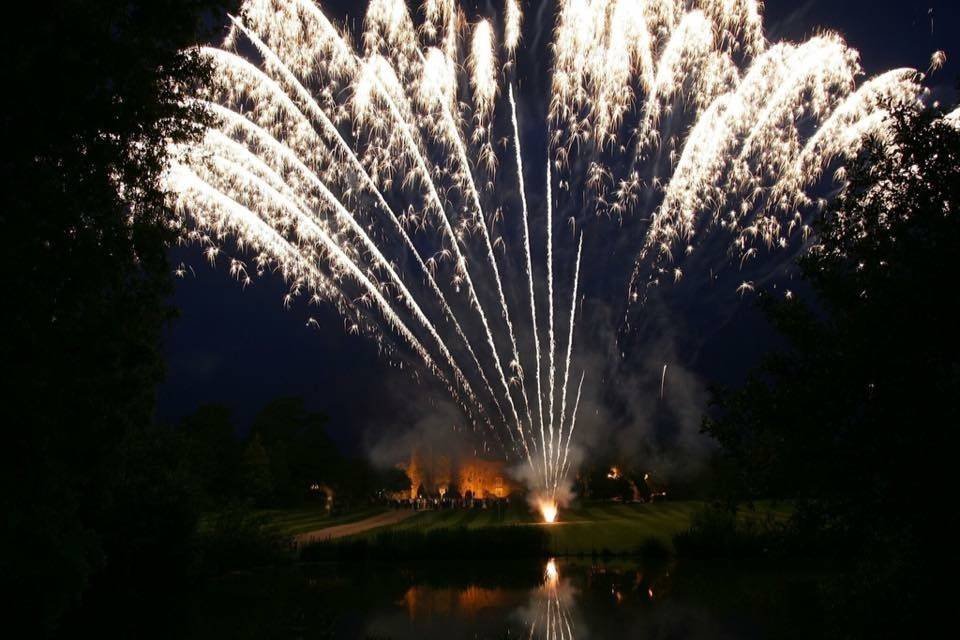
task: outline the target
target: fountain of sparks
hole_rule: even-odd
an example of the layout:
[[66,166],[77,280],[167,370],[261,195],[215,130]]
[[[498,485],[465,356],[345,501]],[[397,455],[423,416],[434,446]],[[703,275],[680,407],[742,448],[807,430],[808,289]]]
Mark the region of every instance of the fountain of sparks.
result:
[[[758,0],[557,0],[548,96],[545,109],[523,111],[520,79],[540,71],[522,66],[524,8],[519,0],[506,0],[498,14],[471,21],[452,0],[426,0],[416,13],[402,0],[370,0],[359,38],[340,31],[312,0],[246,0],[222,47],[198,50],[214,69],[210,85],[190,91],[186,101],[207,111],[214,121],[200,142],[177,149],[165,179],[188,239],[201,243],[215,261],[225,241],[233,240],[247,259],[230,258],[230,273],[243,281],[271,269],[290,282],[289,302],[298,296],[335,305],[349,330],[376,339],[389,361],[440,381],[484,446],[524,463],[545,519],[552,520],[567,485],[585,371],[574,367],[578,316],[584,297],[602,294],[584,289],[585,250],[603,248],[611,237],[636,239],[618,298],[642,303],[651,287],[680,280],[695,254],[718,251],[736,265],[804,241],[820,203],[809,194],[829,180],[823,174],[858,153],[869,138],[886,136],[891,107],[919,107],[922,75],[910,69],[894,70],[861,83],[858,56],[837,34],[824,33],[799,44],[766,40]],[[524,153],[522,131],[537,129],[547,137],[546,155]],[[842,169],[832,177],[843,188]]]

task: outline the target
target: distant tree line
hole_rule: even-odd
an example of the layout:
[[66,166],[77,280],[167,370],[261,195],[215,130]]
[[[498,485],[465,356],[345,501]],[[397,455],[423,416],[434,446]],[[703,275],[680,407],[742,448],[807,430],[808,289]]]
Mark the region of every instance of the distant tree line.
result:
[[284,507],[315,504],[339,510],[366,504],[382,495],[410,489],[410,479],[399,469],[377,470],[364,458],[343,455],[326,432],[327,416],[307,409],[302,398],[286,397],[271,401],[256,415],[247,433],[241,434],[227,407],[207,404],[181,420],[174,430],[184,450],[184,456],[197,481],[198,503],[208,513],[231,507]]
[[599,455],[593,456],[582,464],[573,481],[572,490],[575,495],[588,500],[634,502],[650,502],[667,499],[686,500],[705,500],[717,495],[715,464],[711,461],[693,466],[682,474],[672,473],[658,470],[657,465],[643,465],[636,461],[644,458],[643,453],[632,456],[633,460]]

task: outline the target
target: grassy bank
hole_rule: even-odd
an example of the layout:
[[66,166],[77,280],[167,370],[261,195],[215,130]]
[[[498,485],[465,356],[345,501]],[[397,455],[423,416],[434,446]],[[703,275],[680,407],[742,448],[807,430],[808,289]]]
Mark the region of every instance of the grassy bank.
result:
[[[694,501],[665,502],[650,504],[582,503],[562,510],[558,522],[547,526],[523,503],[515,502],[505,509],[457,509],[421,512],[398,524],[373,529],[349,538],[369,540],[385,532],[398,533],[408,532],[427,533],[449,530],[477,531],[505,527],[535,527],[545,532],[549,553],[559,556],[606,554],[631,554],[652,540],[672,552],[674,536],[688,530],[705,504]],[[281,510],[262,512],[274,530],[287,535],[295,535],[362,520],[384,512],[384,508],[370,508],[335,517],[328,516],[320,510],[310,509]],[[789,508],[783,505],[759,504],[754,512],[743,510],[737,519],[741,522],[785,521],[789,516]]]
[[351,523],[375,516],[386,511],[385,507],[370,507],[351,511],[342,514],[330,515],[326,509],[320,506],[311,506],[289,509],[258,510],[256,514],[264,519],[276,533],[288,536],[293,536],[335,526]]
[[700,503],[692,502],[665,503],[629,505],[602,504],[588,505],[565,512],[562,520],[549,527],[552,549],[556,555],[572,555],[605,553],[622,554],[633,553],[650,540],[655,540],[667,549],[671,549],[673,536],[688,527],[694,513],[701,507]]
[[[584,503],[562,510],[558,522],[548,525],[541,523],[538,515],[530,512],[525,504],[513,504],[508,510],[457,510],[424,512],[390,528],[394,530],[416,530],[429,531],[446,528],[478,529],[495,526],[524,525],[542,527],[548,532],[550,550],[555,555],[625,554],[635,552],[640,545],[653,538],[671,551],[673,537],[689,528],[696,513],[703,508],[704,504],[695,500],[646,504]],[[789,509],[761,503],[755,512],[742,511],[739,517],[743,520],[785,520],[789,515]]]

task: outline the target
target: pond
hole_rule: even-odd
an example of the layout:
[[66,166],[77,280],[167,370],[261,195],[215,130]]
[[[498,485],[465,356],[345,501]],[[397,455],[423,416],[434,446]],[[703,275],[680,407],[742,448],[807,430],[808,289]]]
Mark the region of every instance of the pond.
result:
[[398,640],[537,638],[555,640],[619,638],[701,638],[705,639],[804,638],[823,636],[817,586],[822,573],[807,568],[692,564],[665,562],[644,564],[633,561],[558,558],[550,561],[415,566],[363,567],[322,564],[236,574],[211,582],[192,599],[180,636],[246,638],[330,638]]

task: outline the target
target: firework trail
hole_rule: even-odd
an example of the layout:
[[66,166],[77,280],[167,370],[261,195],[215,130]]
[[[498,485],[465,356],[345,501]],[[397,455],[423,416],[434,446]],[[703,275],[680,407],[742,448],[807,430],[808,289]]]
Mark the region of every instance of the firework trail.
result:
[[[812,193],[844,187],[843,165],[872,138],[888,136],[891,109],[920,107],[923,75],[911,69],[894,70],[861,83],[858,56],[837,34],[823,33],[803,43],[767,42],[758,0],[557,0],[547,95],[527,98],[546,107],[527,123],[521,80],[539,70],[522,68],[524,2],[505,0],[495,14],[469,19],[454,0],[428,0],[414,13],[403,0],[370,0],[360,35],[339,31],[313,0],[246,0],[221,47],[198,50],[214,69],[211,85],[192,90],[186,99],[207,110],[214,122],[200,143],[178,147],[165,179],[188,239],[201,244],[212,261],[233,241],[250,262],[231,258],[230,273],[246,282],[250,272],[278,271],[290,284],[289,301],[299,296],[337,306],[349,329],[376,340],[392,363],[436,378],[463,410],[465,422],[482,438],[528,466],[543,502],[552,508],[566,484],[585,370],[567,410],[575,357],[578,305],[587,296],[600,297],[590,271],[623,283],[624,327],[654,287],[676,283],[717,255],[742,269],[765,252],[782,251],[805,241],[820,203]],[[523,132],[538,128],[548,143],[544,182],[525,183]],[[611,268],[614,246],[629,251],[630,263]],[[566,345],[557,345],[557,323],[566,328]],[[737,291],[747,295],[756,285],[745,278]],[[936,52],[929,70],[943,66],[944,53]],[[571,226],[573,234],[557,233],[554,224]]]

